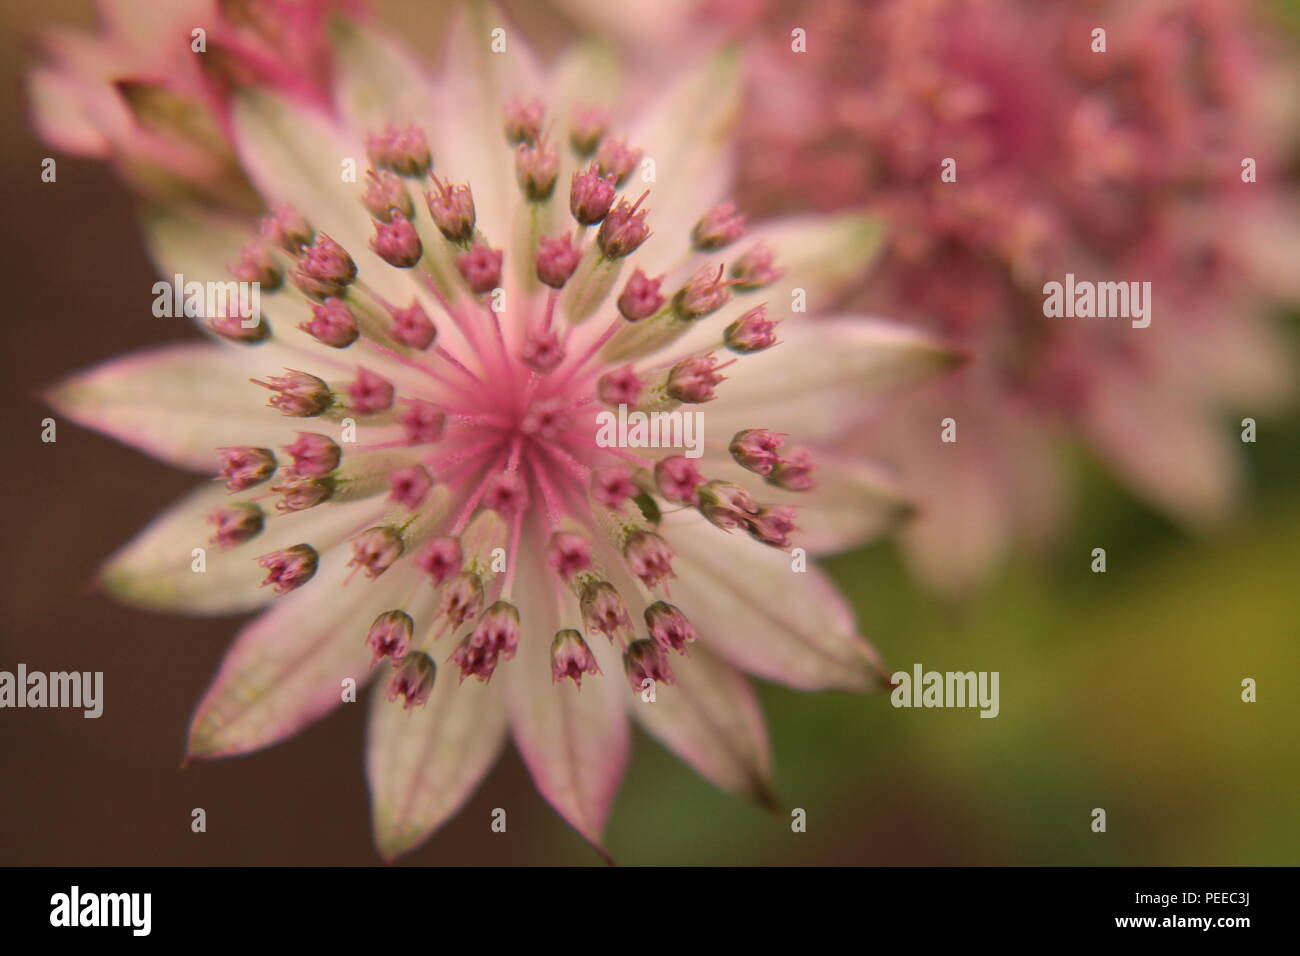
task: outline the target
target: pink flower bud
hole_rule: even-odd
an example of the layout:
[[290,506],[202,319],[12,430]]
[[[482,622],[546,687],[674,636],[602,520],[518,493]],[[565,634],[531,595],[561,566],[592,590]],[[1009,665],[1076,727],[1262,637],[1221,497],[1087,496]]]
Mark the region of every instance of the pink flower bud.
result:
[[673,310],[680,318],[693,321],[714,313],[731,299],[731,295],[729,287],[732,283],[723,279],[723,268],[720,264],[716,269],[707,265],[697,271],[675,295],[673,301]]
[[387,169],[377,171],[367,170],[367,185],[362,197],[362,203],[373,217],[385,222],[389,221],[394,212],[399,212],[409,220],[412,216],[415,209],[406,185],[400,177]]
[[739,486],[729,482],[714,480],[707,483],[698,490],[700,512],[714,525],[728,531],[748,527],[750,520],[762,510],[749,493]]
[[303,585],[313,577],[318,567],[318,554],[309,544],[300,544],[264,555],[257,559],[257,563],[268,572],[261,586],[271,586],[276,594],[282,595]]
[[453,536],[440,536],[432,539],[418,558],[418,566],[430,576],[435,586],[439,586],[461,571],[462,565],[462,553],[459,539]]
[[252,538],[261,532],[264,526],[264,514],[262,508],[254,503],[237,503],[215,509],[208,516],[208,523],[214,526],[215,530],[210,542],[222,548],[234,547]]
[[484,683],[490,680],[498,663],[498,656],[489,645],[474,645],[467,635],[448,660],[460,669],[460,681],[462,682],[468,677],[473,677]]
[[572,243],[568,233],[554,237],[544,237],[540,240],[536,260],[536,270],[539,280],[550,288],[561,289],[572,275],[579,264],[581,253]]
[[726,202],[714,206],[697,222],[692,231],[692,241],[696,249],[703,251],[712,251],[729,245],[744,235],[745,217],[737,213],[734,203]]
[[569,532],[558,531],[552,534],[548,544],[546,556],[547,562],[567,584],[572,584],[575,576],[582,572],[590,570],[593,566],[590,544],[582,536]]
[[765,544],[784,550],[790,548],[789,534],[796,530],[795,519],[795,510],[785,505],[761,509],[749,522],[747,528],[751,536]]
[[316,506],[330,499],[334,492],[334,482],[327,478],[292,478],[272,487],[270,490],[280,495],[275,508],[282,513],[292,513],[306,510]]
[[597,383],[597,395],[600,401],[609,406],[627,405],[634,406],[644,387],[644,383],[637,375],[632,365],[626,365],[602,375]]
[[776,322],[768,319],[766,305],[762,304],[745,313],[727,327],[724,333],[725,344],[731,351],[744,354],[762,351],[776,344],[775,328]]
[[358,367],[357,377],[345,386],[348,408],[360,415],[371,415],[386,411],[392,406],[395,392],[394,387],[388,379],[362,367]]
[[269,325],[261,316],[251,327],[246,325],[247,317],[235,316],[216,316],[208,321],[208,326],[213,332],[230,341],[242,344],[255,344],[266,340],[272,334]]
[[653,279],[648,278],[642,270],[638,268],[629,279],[617,301],[617,307],[621,315],[629,322],[636,322],[653,315],[661,309],[666,299],[659,291],[664,275]]
[[376,578],[389,568],[402,555],[404,548],[401,536],[395,528],[386,526],[378,526],[366,530],[352,540],[353,556],[347,567],[359,567],[369,578]]
[[606,581],[594,581],[583,587],[580,597],[580,611],[584,626],[588,633],[601,633],[612,643],[619,635],[632,636],[632,622],[622,598],[612,584]]
[[487,487],[482,498],[482,505],[508,518],[513,516],[526,508],[528,503],[527,486],[516,472],[500,472],[489,477],[486,482]]
[[616,193],[616,187],[612,180],[601,175],[594,163],[585,171],[579,170],[574,173],[571,181],[570,204],[571,213],[578,223],[585,226],[594,225],[601,222],[608,214]]
[[671,651],[684,652],[686,644],[695,641],[697,635],[694,628],[684,614],[675,606],[663,601],[657,601],[645,609],[644,617],[650,637],[664,652]]
[[388,264],[397,268],[411,268],[419,262],[423,252],[423,248],[415,228],[406,216],[399,211],[394,210],[387,222],[380,220],[374,220],[376,233],[370,244],[373,251]]
[[520,634],[520,625],[518,611],[512,604],[504,601],[497,601],[483,613],[473,630],[452,655],[451,659],[461,670],[461,680],[471,676],[485,682],[491,678],[499,659],[509,660],[514,656]]
[[674,365],[669,374],[666,387],[666,393],[675,400],[685,403],[703,403],[715,399],[714,387],[724,380],[724,376],[719,374],[716,360],[712,354],[690,356]]
[[273,291],[280,286],[284,273],[262,240],[253,240],[242,248],[236,261],[228,265],[228,269],[233,277],[242,282],[257,283],[262,291]]
[[565,353],[562,342],[558,334],[552,330],[535,329],[528,332],[520,356],[522,362],[533,371],[539,374],[548,374],[561,364],[565,357]]
[[323,233],[316,236],[314,243],[301,250],[293,276],[294,282],[306,295],[319,299],[340,295],[355,279],[357,272],[355,263],[347,252],[336,242]]
[[570,142],[572,149],[581,157],[586,157],[594,153],[607,130],[609,122],[609,112],[601,107],[579,105],[573,108],[569,124]]
[[549,199],[554,190],[559,170],[558,154],[554,148],[543,140],[517,146],[515,154],[516,174],[517,180],[527,199],[533,202],[541,202]]
[[640,490],[632,479],[630,470],[623,466],[615,466],[594,471],[592,479],[592,495],[600,503],[610,508],[617,509],[626,501],[638,495]]
[[553,441],[570,427],[571,421],[566,399],[560,396],[532,401],[519,426],[520,431],[526,435],[540,437],[548,441]]
[[477,623],[470,637],[471,642],[483,646],[489,646],[507,660],[512,659],[515,653],[521,633],[519,612],[513,604],[503,600],[497,600],[487,609]]
[[643,154],[642,150],[628,147],[626,141],[607,136],[600,141],[597,151],[596,166],[603,177],[612,177],[617,187],[622,188],[641,159]]
[[262,237],[293,255],[297,255],[302,247],[311,243],[314,236],[314,230],[294,208],[286,203],[278,203],[272,206],[271,211],[258,222],[258,232]]
[[373,651],[375,664],[388,657],[395,665],[405,657],[409,649],[414,627],[413,619],[407,612],[400,610],[391,610],[379,614],[370,627],[365,642]]
[[398,417],[398,423],[404,426],[408,444],[432,444],[441,440],[445,429],[446,419],[445,413],[435,405],[420,399],[408,399],[406,408]]
[[539,136],[545,114],[544,104],[536,98],[526,103],[514,98],[506,104],[504,127],[507,141],[514,145],[534,142]]
[[806,449],[797,449],[777,464],[768,477],[768,482],[789,491],[800,492],[809,491],[814,487],[813,472],[814,468],[810,451]]
[[645,192],[632,205],[623,199],[604,217],[597,235],[597,242],[605,258],[611,260],[627,256],[641,246],[650,235],[650,231],[646,221],[647,211],[638,208],[649,192]]
[[218,449],[223,464],[218,475],[225,481],[228,491],[237,492],[255,486],[268,479],[275,471],[277,464],[275,455],[270,449],[241,446]]
[[656,486],[660,494],[668,501],[693,505],[697,503],[696,489],[705,482],[696,465],[690,460],[681,455],[675,455],[662,459],[656,463],[654,471]]
[[478,614],[484,599],[482,583],[477,575],[469,571],[462,571],[450,580],[443,591],[440,602],[440,612],[447,617],[453,627],[458,627]]
[[436,664],[426,653],[416,651],[405,654],[389,682],[387,688],[388,701],[394,703],[401,697],[404,709],[425,706],[436,679]]
[[424,175],[430,168],[432,160],[429,146],[424,131],[413,125],[400,126],[389,123],[381,132],[366,136],[367,154],[371,164],[378,168],[385,168],[405,176],[415,177]]
[[551,646],[552,677],[554,683],[571,678],[579,688],[583,674],[596,674],[600,672],[593,653],[579,632],[573,629],[562,629],[556,633]]
[[392,309],[393,326],[390,332],[391,337],[399,344],[422,351],[428,349],[437,338],[437,328],[418,301],[413,301],[412,305],[404,309]]
[[623,549],[623,555],[629,569],[635,575],[648,587],[654,587],[664,580],[674,577],[671,562],[673,553],[664,540],[657,533],[646,531],[636,531],[628,537]]
[[764,287],[778,280],[784,274],[783,270],[776,266],[774,254],[765,243],[760,243],[748,251],[733,263],[731,273],[737,288],[748,291]]
[[744,429],[734,436],[729,446],[729,450],[733,459],[744,468],[763,477],[769,476],[780,461],[780,451],[783,446],[786,436],[766,429]]
[[274,377],[266,382],[254,379],[253,382],[275,392],[267,404],[278,409],[285,415],[292,417],[313,417],[322,413],[333,404],[333,396],[325,382],[312,374],[286,368],[285,375]]
[[479,294],[489,293],[500,286],[503,256],[502,252],[491,248],[481,243],[476,243],[467,251],[459,254],[456,258],[457,268],[472,292]]
[[300,323],[298,327],[323,344],[335,348],[344,348],[356,341],[360,334],[355,317],[345,301],[337,298],[328,298],[323,303],[311,305],[312,317],[309,321]]
[[476,211],[470,186],[463,184],[453,185],[434,176],[435,190],[424,194],[432,218],[446,239],[456,243],[465,243],[473,237],[476,223]]
[[631,643],[624,656],[625,673],[634,692],[641,693],[646,687],[646,680],[672,686],[674,680],[667,658],[657,644],[649,639],[641,639]]
[[283,448],[294,460],[288,471],[296,477],[322,477],[337,469],[342,455],[339,446],[327,436],[315,433],[297,432],[298,438],[294,443]]
[[417,464],[393,470],[389,475],[390,499],[411,510],[415,510],[419,508],[433,485],[433,481],[427,470],[422,466]]

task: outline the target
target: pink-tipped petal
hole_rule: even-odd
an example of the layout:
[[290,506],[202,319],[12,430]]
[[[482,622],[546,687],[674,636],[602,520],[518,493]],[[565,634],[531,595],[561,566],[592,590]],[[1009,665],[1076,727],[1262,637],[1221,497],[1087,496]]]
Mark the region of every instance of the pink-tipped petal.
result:
[[761,710],[750,683],[737,671],[697,642],[687,654],[672,656],[673,686],[658,688],[655,701],[649,704],[634,694],[628,706],[633,716],[651,733],[707,779],[723,790],[743,794],[763,803],[771,802],[771,754]]
[[[257,556],[297,544],[308,534],[316,547],[324,549],[341,542],[374,505],[364,502],[321,509],[309,517],[304,514],[282,515],[267,520],[263,531],[240,543],[225,548],[213,540],[217,530],[209,518],[217,511],[232,502],[224,486],[214,483],[197,488],[165,511],[105,562],[99,573],[99,581],[115,598],[137,607],[166,612],[199,615],[238,613],[261,607],[275,596],[261,585],[267,572],[255,562]],[[201,559],[193,553],[196,548],[204,549]],[[202,560],[203,571],[195,570],[197,560]],[[269,514],[273,509],[268,501],[265,509]]]
[[859,423],[870,408],[870,400],[936,376],[957,364],[957,356],[934,337],[901,324],[858,317],[784,322],[781,327],[781,343],[760,353],[747,355],[727,368],[726,400],[709,409],[709,427],[723,433],[732,433],[761,422],[765,428],[788,433],[801,441],[835,438],[846,428]]
[[394,594],[412,584],[396,575],[360,586],[343,587],[350,548],[338,547],[323,556],[312,584],[277,598],[271,608],[244,629],[227,654],[216,677],[201,700],[190,726],[188,756],[207,758],[246,753],[284,740],[343,701],[345,679],[352,678],[358,690],[369,676],[374,658],[364,639],[376,616],[394,605]]
[[373,834],[377,850],[388,861],[416,847],[460,808],[496,760],[507,735],[501,683],[457,682],[453,669],[446,669],[436,677],[431,695],[423,705],[408,710],[386,698],[382,687],[376,687],[371,696],[366,765],[371,797]]
[[60,414],[169,463],[194,470],[216,472],[219,447],[251,444],[273,448],[291,441],[293,432],[275,412],[266,408],[249,380],[250,365],[236,347],[226,348],[203,344],[169,346],[113,360],[76,374],[50,390],[44,397]]
[[690,513],[666,516],[660,531],[678,555],[677,561],[692,572],[672,580],[673,600],[691,620],[703,645],[722,655],[731,663],[755,675],[800,689],[839,689],[863,692],[883,689],[886,678],[875,651],[856,631],[851,611],[825,575],[811,562],[803,572],[794,569],[798,556],[766,547],[741,533],[722,534]]
[[[543,597],[521,610],[528,631],[520,642],[515,659],[506,664],[507,696],[512,735],[537,787],[550,804],[603,855],[602,833],[623,773],[630,744],[621,667],[600,639],[589,643],[603,671],[584,680],[580,689],[569,682],[553,683],[548,636],[557,630],[558,616]],[[523,584],[523,592],[541,597],[555,592],[542,573],[547,568],[521,569],[521,580],[527,573],[532,582]]]

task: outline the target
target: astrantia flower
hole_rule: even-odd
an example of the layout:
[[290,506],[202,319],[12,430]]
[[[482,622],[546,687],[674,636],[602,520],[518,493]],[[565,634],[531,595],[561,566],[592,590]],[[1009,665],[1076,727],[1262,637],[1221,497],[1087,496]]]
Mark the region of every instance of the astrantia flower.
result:
[[[251,242],[285,279],[262,297],[264,336],[241,335],[236,323],[204,320],[214,343],[166,348],[84,373],[51,395],[63,413],[173,462],[222,474],[164,515],[109,563],[102,580],[117,595],[144,606],[210,614],[273,604],[241,634],[196,712],[188,752],[200,758],[247,752],[285,738],[345,699],[349,685],[374,679],[367,755],[378,847],[389,858],[417,844],[458,808],[495,759],[509,729],[543,795],[596,846],[626,760],[628,712],[716,785],[765,799],[770,764],[760,715],[743,671],[799,688],[880,689],[883,670],[825,577],[790,548],[834,549],[863,539],[900,511],[898,499],[872,468],[836,453],[836,439],[861,419],[865,398],[944,366],[951,356],[924,336],[877,321],[810,318],[799,309],[861,266],[877,239],[872,223],[853,217],[743,225],[725,203],[737,96],[736,57],[725,54],[677,82],[639,115],[588,99],[611,87],[607,57],[583,51],[544,77],[515,32],[505,54],[490,50],[497,19],[478,5],[452,29],[442,79],[430,86],[402,49],[355,27],[337,29],[335,113],[322,113],[268,92],[244,92],[232,112],[233,147],[270,211],[259,226],[156,214],[150,237],[163,274],[220,282]],[[704,412],[703,457],[686,459],[683,449],[600,443],[601,382],[623,370],[630,410]],[[597,108],[618,140],[589,159],[588,138]],[[758,248],[762,281],[734,282],[728,266]],[[390,249],[375,228],[397,220],[412,231]],[[727,236],[726,255],[698,251],[700,235]],[[205,572],[193,572],[193,548],[208,547]],[[537,189],[554,164],[556,188]]]
[[[1294,377],[1267,312],[1278,297],[1296,297],[1296,203],[1279,184],[1287,165],[1281,108],[1297,77],[1274,75],[1258,30],[1267,5],[1223,0],[1115,0],[1081,5],[1062,0],[1018,0],[994,5],[962,0],[922,5],[886,0],[760,4],[744,165],[745,196],[760,208],[869,205],[889,221],[892,241],[859,302],[934,331],[972,355],[968,368],[906,401],[863,438],[897,465],[923,516],[903,533],[915,569],[937,586],[956,591],[980,581],[1016,538],[1039,541],[1059,527],[1070,498],[1057,444],[1064,433],[1084,441],[1139,495],[1194,529],[1214,525],[1230,514],[1240,481],[1239,418],[1266,414],[1292,391]],[[1137,330],[1123,319],[1046,318],[1042,286],[1070,272],[1090,281],[1150,281],[1153,324]],[[807,53],[790,51],[791,23],[808,31]],[[956,442],[937,441],[942,421],[957,422]],[[1241,182],[1246,157],[1256,163],[1257,182]],[[939,177],[945,157],[955,160],[955,182]],[[1106,29],[1106,52],[1094,51],[1094,29]]]

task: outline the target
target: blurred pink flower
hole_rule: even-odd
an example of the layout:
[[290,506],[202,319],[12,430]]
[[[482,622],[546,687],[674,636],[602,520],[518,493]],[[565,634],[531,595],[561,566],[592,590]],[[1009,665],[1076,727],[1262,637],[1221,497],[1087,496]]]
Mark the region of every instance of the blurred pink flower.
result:
[[49,144],[67,153],[111,161],[137,192],[170,200],[194,200],[255,212],[256,197],[231,151],[227,112],[232,94],[241,87],[261,86],[319,106],[328,100],[330,63],[324,27],[331,11],[356,6],[349,0],[116,0],[98,0],[102,30],[92,34],[62,28],[49,30],[38,39],[45,59],[27,78],[33,125]]
[[[855,213],[743,223],[728,201],[740,76],[738,56],[727,50],[668,83],[639,115],[613,111],[614,62],[602,51],[583,46],[545,73],[515,30],[498,37],[490,6],[472,4],[450,28],[442,77],[430,84],[408,52],[358,24],[333,26],[331,105],[263,86],[243,91],[227,114],[231,153],[270,211],[260,224],[183,209],[154,210],[147,234],[161,273],[198,283],[262,282],[262,321],[228,313],[205,317],[213,342],[159,349],[81,373],[49,395],[61,412],[170,462],[221,475],[173,507],[109,562],[101,578],[112,594],[145,607],[193,613],[239,612],[274,603],[238,637],[192,721],[188,753],[206,758],[248,752],[285,739],[341,702],[349,683],[374,679],[367,757],[377,847],[388,858],[419,844],[466,800],[511,733],[540,791],[596,847],[627,759],[629,713],[716,785],[766,801],[771,763],[761,715],[744,671],[802,689],[879,690],[888,679],[829,580],[792,545],[817,553],[861,543],[906,510],[870,465],[839,453],[870,399],[950,366],[954,356],[926,333],[874,320],[786,313],[799,287],[815,311],[878,247],[875,221]],[[601,439],[610,420],[600,401],[648,412],[702,412],[710,436],[693,459],[675,450]],[[639,156],[653,158],[657,176],[643,182]],[[194,548],[207,546],[205,572],[194,573]]]
[[[1223,0],[1093,2],[827,1],[814,4],[746,3],[738,20],[751,38],[741,195],[758,209],[870,207],[891,225],[888,249],[855,301],[937,332],[970,354],[969,366],[901,401],[862,437],[881,454],[894,455],[922,513],[902,533],[915,568],[940,588],[957,591],[979,582],[1017,538],[1039,542],[1059,527],[1069,507],[1069,486],[1060,456],[1061,438],[1074,435],[1090,445],[1135,492],[1194,528],[1214,525],[1230,513],[1239,486],[1240,428],[1225,412],[1265,415],[1291,394],[1294,371],[1267,313],[1270,304],[1300,291],[1295,265],[1300,207],[1282,183],[1288,127],[1280,117],[1297,104],[1260,43],[1259,7]],[[1150,281],[1154,320],[1144,329],[1120,319],[1045,318],[1043,285],[1068,273],[1093,281]],[[941,421],[957,422],[957,442],[940,442]],[[806,30],[806,53],[792,52],[792,28]],[[1242,182],[1243,159],[1254,159],[1259,182]],[[956,182],[940,181],[944,159],[955,159]],[[1096,27],[1106,29],[1106,52],[1091,49]]]

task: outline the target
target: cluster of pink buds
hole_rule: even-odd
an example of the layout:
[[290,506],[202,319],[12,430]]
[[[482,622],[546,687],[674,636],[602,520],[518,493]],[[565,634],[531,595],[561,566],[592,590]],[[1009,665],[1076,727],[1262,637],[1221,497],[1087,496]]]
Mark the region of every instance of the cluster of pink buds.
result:
[[[510,591],[526,522],[543,521],[550,527],[543,558],[579,617],[555,632],[549,652],[552,680],[576,684],[601,670],[589,639],[620,653],[628,682],[639,691],[647,679],[671,684],[670,654],[685,653],[697,634],[684,612],[667,600],[675,554],[657,530],[665,505],[696,509],[720,528],[741,528],[766,544],[786,548],[793,525],[791,509],[760,505],[737,486],[707,479],[696,462],[676,453],[631,464],[613,457],[585,433],[596,403],[658,409],[713,400],[727,364],[714,354],[723,347],[741,357],[777,343],[765,304],[756,304],[728,324],[713,347],[657,363],[650,357],[682,331],[728,306],[734,296],[769,284],[781,275],[770,250],[760,243],[726,265],[691,261],[686,279],[631,266],[619,287],[618,274],[650,236],[646,197],[622,194],[643,152],[610,135],[604,111],[575,109],[567,136],[551,140],[542,103],[515,101],[505,111],[503,128],[519,187],[513,198],[540,221],[564,203],[554,195],[561,160],[554,142],[569,143],[576,158],[567,203],[575,227],[508,238],[522,247],[537,281],[513,296],[520,320],[483,300],[501,287],[507,255],[481,233],[471,186],[437,176],[427,137],[416,127],[392,125],[365,139],[370,162],[361,202],[373,221],[372,252],[416,286],[396,303],[381,296],[348,252],[287,205],[274,206],[230,270],[269,282],[285,273],[274,294],[297,301],[301,331],[321,345],[357,356],[354,362],[330,361],[329,380],[294,368],[256,383],[272,391],[269,405],[291,418],[322,417],[322,431],[300,431],[280,454],[258,447],[223,448],[221,477],[234,495],[273,480],[274,514],[254,500],[237,500],[211,514],[215,543],[235,548],[282,515],[383,495],[384,510],[353,536],[343,583],[378,578],[408,558],[434,592],[427,622],[399,606],[378,614],[364,639],[376,661],[392,664],[387,697],[411,708],[427,702],[436,675],[431,643],[456,631],[448,661],[465,677],[487,682],[516,653],[522,624]],[[774,485],[794,490],[812,485],[806,452],[783,453],[784,436],[752,428],[735,436],[731,451],[736,461]],[[317,550],[305,543],[261,556],[266,584],[281,595],[304,585],[318,572]],[[727,201],[705,212],[688,237],[692,254],[721,249],[742,239],[745,218]],[[352,418],[375,436],[345,454],[327,426]],[[575,335],[573,328],[604,305],[613,324],[602,333]],[[602,563],[618,561],[637,593],[621,595]],[[609,540],[597,547],[577,529],[607,525]],[[424,205],[412,201],[417,180],[427,177]],[[602,524],[574,504],[609,512]],[[670,296],[663,289],[670,276],[682,285]],[[507,567],[494,567],[498,554],[512,555]]]

